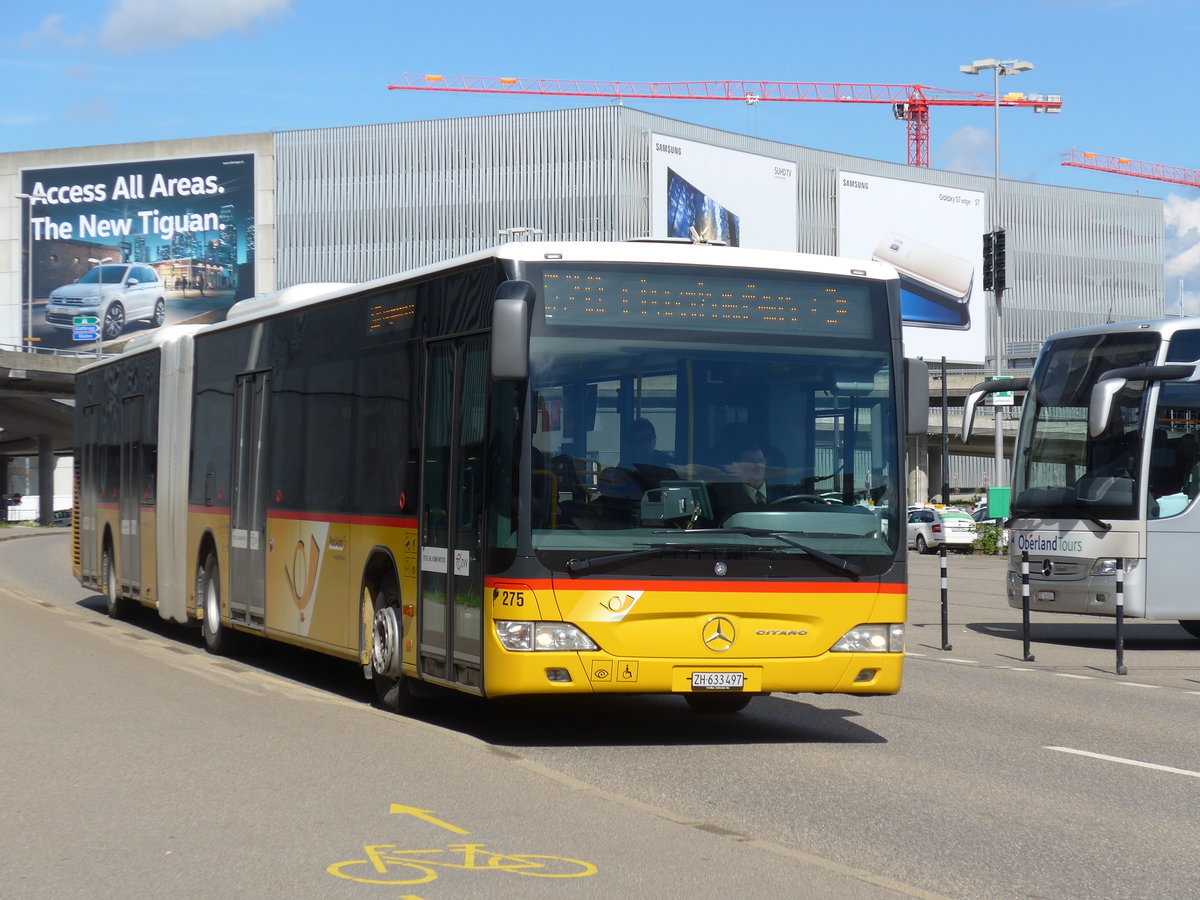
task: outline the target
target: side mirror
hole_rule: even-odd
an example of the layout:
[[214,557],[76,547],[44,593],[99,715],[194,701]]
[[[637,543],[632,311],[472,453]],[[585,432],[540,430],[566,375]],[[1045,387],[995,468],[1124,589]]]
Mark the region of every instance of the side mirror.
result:
[[1093,387],[1089,400],[1088,428],[1091,437],[1100,437],[1108,427],[1116,395],[1131,381],[1182,381],[1192,379],[1196,374],[1197,364],[1168,364],[1157,366],[1134,366],[1111,370],[1103,374]]
[[501,283],[497,289],[493,309],[491,356],[491,373],[493,378],[500,381],[521,381],[528,377],[529,355],[528,351],[532,307],[536,296],[533,286],[529,282],[510,280]]
[[929,376],[928,367],[924,360],[905,358],[903,371],[905,395],[906,427],[906,435],[918,435],[927,433],[929,420]]
[[976,385],[968,394],[964,401],[962,428],[961,436],[963,443],[969,442],[975,411],[980,401],[988,394],[1005,391],[1022,392],[1029,390],[1030,378],[1009,378],[990,380]]

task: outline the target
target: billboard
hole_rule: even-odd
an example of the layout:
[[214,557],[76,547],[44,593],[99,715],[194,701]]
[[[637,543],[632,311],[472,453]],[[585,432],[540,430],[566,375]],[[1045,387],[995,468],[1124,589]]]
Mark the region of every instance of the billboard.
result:
[[21,212],[23,339],[43,348],[69,348],[79,340],[79,319],[109,340],[167,322],[220,319],[233,301],[254,295],[254,153],[232,154],[21,170],[21,192],[26,195]]
[[737,246],[794,252],[798,249],[796,163],[656,134],[651,134],[651,235],[657,237],[701,238]]
[[905,355],[967,363],[985,362],[988,303],[982,288],[982,235],[987,229],[985,193],[844,171],[838,171],[838,253],[842,256],[879,260],[892,264],[900,274]]

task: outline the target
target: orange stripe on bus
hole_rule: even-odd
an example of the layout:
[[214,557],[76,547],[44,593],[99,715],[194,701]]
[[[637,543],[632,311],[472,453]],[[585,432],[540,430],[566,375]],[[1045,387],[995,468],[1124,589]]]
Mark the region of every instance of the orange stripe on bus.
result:
[[490,575],[483,580],[486,587],[518,583],[535,590],[585,591],[660,590],[679,592],[712,592],[797,593],[885,594],[905,594],[907,590],[903,583],[868,583],[801,581],[738,581],[723,580],[703,581],[687,581],[667,579],[658,581],[616,580],[565,580],[508,578]]

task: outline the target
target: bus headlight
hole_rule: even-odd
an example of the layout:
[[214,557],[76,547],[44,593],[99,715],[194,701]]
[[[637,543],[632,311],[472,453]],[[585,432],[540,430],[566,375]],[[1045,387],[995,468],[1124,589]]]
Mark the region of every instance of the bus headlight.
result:
[[[1095,561],[1091,571],[1091,575],[1111,576],[1115,576],[1117,561],[1115,558],[1100,558]],[[1124,571],[1129,572],[1137,568],[1139,560],[1134,558],[1123,558],[1123,567]]]
[[903,651],[904,641],[904,624],[862,624],[849,631],[830,649],[835,652],[883,652],[898,653]]
[[495,624],[497,636],[505,649],[512,651],[593,651],[599,648],[580,628],[568,623],[496,620]]

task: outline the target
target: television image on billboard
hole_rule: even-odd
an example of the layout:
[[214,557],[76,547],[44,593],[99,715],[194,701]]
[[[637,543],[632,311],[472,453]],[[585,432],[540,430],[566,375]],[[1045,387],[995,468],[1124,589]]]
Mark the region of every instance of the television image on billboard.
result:
[[689,182],[672,169],[668,168],[667,201],[668,237],[692,238],[692,228],[702,238],[709,241],[720,241],[732,246],[740,246],[740,217],[729,210]]

